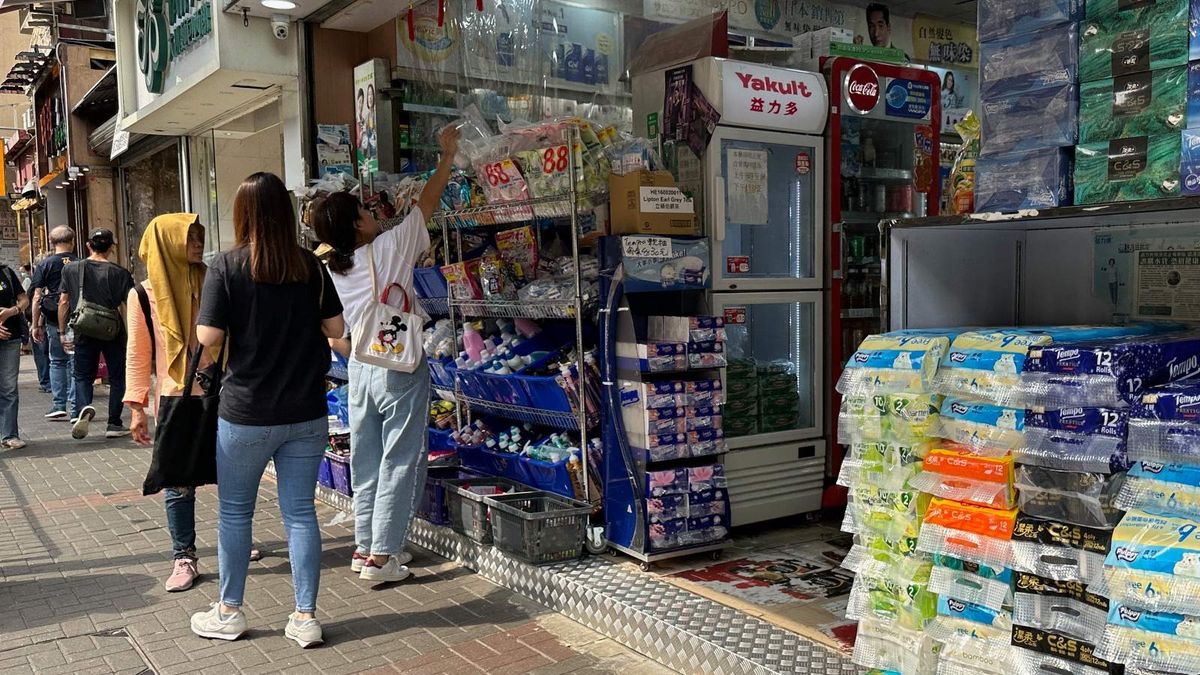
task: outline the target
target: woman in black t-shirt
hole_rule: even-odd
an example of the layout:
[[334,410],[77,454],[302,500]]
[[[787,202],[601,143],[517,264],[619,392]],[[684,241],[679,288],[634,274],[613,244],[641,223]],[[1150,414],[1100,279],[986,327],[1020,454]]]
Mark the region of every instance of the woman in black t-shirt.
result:
[[246,621],[241,611],[251,543],[251,526],[261,477],[269,460],[274,460],[278,481],[279,503],[287,533],[296,604],[284,632],[304,648],[322,642],[321,628],[314,616],[319,585],[321,544],[313,499],[318,468],[328,437],[324,376],[328,368],[328,338],[343,336],[342,306],[324,267],[295,241],[296,220],[291,198],[281,180],[271,173],[255,173],[243,182],[234,200],[235,249],[216,255],[206,277],[197,324],[197,339],[206,346],[218,345],[228,334],[228,359],[221,392],[217,448],[218,493],[219,497],[218,552],[221,598],[209,611],[192,615],[192,631],[203,637],[232,640],[246,632]]

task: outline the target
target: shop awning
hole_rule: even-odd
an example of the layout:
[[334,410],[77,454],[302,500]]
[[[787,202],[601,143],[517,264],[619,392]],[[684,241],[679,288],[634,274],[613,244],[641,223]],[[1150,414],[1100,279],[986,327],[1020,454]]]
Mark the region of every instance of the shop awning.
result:
[[85,93],[72,109],[74,114],[92,118],[107,119],[116,114],[118,109],[118,96],[116,66],[109,68],[101,78]]

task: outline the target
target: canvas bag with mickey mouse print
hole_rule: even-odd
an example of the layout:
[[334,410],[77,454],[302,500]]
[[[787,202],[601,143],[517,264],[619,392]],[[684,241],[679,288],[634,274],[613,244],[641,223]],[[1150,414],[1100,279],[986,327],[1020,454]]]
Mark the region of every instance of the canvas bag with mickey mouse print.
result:
[[[381,296],[379,291],[372,244],[368,244],[367,249],[374,302],[368,308],[352,333],[354,356],[359,362],[406,373],[414,372],[424,359],[422,334],[424,321],[422,317],[411,312],[411,300],[407,290],[397,283],[388,283]],[[398,288],[403,295],[404,303],[400,309],[388,304],[388,295],[392,288]]]

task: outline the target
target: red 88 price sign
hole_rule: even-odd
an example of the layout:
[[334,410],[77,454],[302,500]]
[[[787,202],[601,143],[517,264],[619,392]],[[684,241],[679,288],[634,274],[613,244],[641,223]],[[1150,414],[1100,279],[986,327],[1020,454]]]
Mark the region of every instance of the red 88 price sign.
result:
[[542,172],[547,175],[566,171],[570,160],[569,147],[564,145],[547,148],[542,152]]
[[511,164],[511,160],[503,160],[505,161],[488,164],[484,166],[484,170],[485,176],[490,186],[495,187],[509,184],[511,180],[507,168],[506,164]]

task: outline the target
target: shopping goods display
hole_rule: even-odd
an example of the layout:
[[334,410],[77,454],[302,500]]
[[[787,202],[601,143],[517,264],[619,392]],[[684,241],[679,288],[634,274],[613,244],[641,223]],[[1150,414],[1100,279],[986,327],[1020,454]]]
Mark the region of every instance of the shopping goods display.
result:
[[1200,62],[1090,82],[1081,85],[1079,93],[1079,141],[1086,144],[1112,139],[1163,134],[1194,127],[1200,124]]
[[[1050,149],[1074,146],[1079,139],[1079,91],[1075,84],[1060,84],[990,99],[981,105],[981,154],[985,155],[1042,149]],[[1164,119],[1161,123],[1165,126],[1170,123]]]
[[[1071,204],[1074,196],[1073,179],[1074,157],[1069,148],[1051,147],[1031,150],[1022,150],[981,156],[976,161],[975,205],[978,212],[1007,212],[1063,206]],[[1053,128],[1043,120],[1037,123],[1042,129]]]
[[1087,17],[1080,25],[1079,79],[1082,83],[1181,65],[1200,57],[1200,43],[1192,36],[1193,6],[1200,8],[1200,4],[1194,0],[1165,0],[1149,3],[1124,3],[1114,0],[1105,0],[1099,3],[1089,2]]
[[1085,3],[1081,0],[979,0],[978,5],[978,37],[981,42],[989,42],[1005,36],[1041,31],[1056,25],[1078,21],[1083,18]]
[[980,95],[985,100],[999,100],[1015,94],[1057,89],[1078,83],[1079,34],[1077,25],[1065,17],[1035,32],[1008,32],[995,39],[980,34]]

